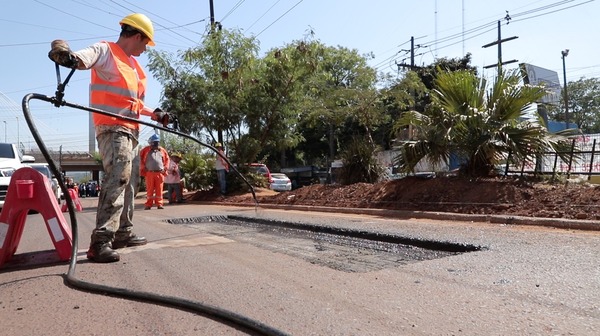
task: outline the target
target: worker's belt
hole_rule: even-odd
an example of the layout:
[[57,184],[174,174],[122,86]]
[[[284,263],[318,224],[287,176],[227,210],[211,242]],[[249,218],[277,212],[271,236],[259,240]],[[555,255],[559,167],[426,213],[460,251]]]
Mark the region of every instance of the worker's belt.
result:
[[148,172],[162,172],[162,170],[148,170]]

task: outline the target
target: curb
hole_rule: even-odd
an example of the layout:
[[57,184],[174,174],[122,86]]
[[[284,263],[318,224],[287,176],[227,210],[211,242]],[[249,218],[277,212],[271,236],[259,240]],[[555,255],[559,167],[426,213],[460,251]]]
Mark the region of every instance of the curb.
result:
[[[259,203],[258,207],[270,209],[290,210],[320,212],[358,214],[404,219],[421,219],[444,220],[475,222],[484,222],[497,224],[514,225],[525,225],[551,227],[565,229],[600,231],[600,221],[588,220],[578,220],[559,218],[526,217],[522,216],[500,215],[470,214],[462,214],[442,212],[413,211],[403,210],[394,210],[367,208],[347,208],[318,206],[269,204]],[[230,203],[208,202],[197,202],[200,203],[227,206],[233,206],[256,207],[255,203]]]

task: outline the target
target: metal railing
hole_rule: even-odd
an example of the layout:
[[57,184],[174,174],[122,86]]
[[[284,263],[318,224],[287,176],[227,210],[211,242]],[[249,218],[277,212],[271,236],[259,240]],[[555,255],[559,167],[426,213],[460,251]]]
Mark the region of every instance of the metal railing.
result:
[[[592,136],[585,136],[573,139],[570,148],[569,152],[545,152],[536,157],[523,161],[520,167],[515,166],[510,164],[512,154],[510,151],[503,169],[503,175],[551,175],[554,180],[559,175],[565,175],[569,178],[573,175],[584,175],[590,180],[592,176],[600,175],[600,162],[597,158],[600,152],[597,148],[597,143],[600,138],[599,134]],[[561,154],[565,154],[569,158],[566,162],[561,159]]]

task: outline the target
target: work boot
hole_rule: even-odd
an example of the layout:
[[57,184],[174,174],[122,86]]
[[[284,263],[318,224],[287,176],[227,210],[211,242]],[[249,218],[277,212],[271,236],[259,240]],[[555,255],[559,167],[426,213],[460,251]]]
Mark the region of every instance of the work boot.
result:
[[128,236],[123,238],[118,237],[118,235],[116,236],[114,242],[113,240],[112,247],[115,249],[123,248],[128,247],[146,245],[148,240],[144,237],[140,237],[134,234],[132,234]]
[[92,261],[99,263],[106,263],[115,262],[120,260],[120,256],[117,252],[112,249],[110,242],[106,242],[102,243],[96,243],[92,244],[87,252],[87,258]]

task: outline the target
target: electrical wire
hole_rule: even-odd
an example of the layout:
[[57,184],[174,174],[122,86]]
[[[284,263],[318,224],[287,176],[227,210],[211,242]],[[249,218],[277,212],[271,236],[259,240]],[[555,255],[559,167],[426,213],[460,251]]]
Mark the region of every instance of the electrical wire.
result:
[[[456,45],[464,41],[460,40],[455,42],[450,42],[451,41],[461,38],[465,35],[475,34],[463,39],[469,40],[494,30],[497,28],[491,28],[481,32],[481,30],[497,25],[498,19],[467,30],[464,32],[457,33],[438,39],[422,43],[428,45],[436,45],[443,42],[449,42],[450,43],[430,49],[427,53],[436,52],[442,49]],[[516,20],[514,18],[536,13],[560,6],[574,1],[576,0],[565,0],[557,2],[514,14],[510,14],[511,22],[519,22],[562,11],[591,2],[596,0],[591,0],[554,10],[554,11],[547,12],[536,15],[530,16]],[[419,53],[414,56],[422,56],[426,53]],[[508,25],[506,21],[503,25]]]
[[270,6],[261,16],[257,19],[247,28],[246,27],[246,31],[248,31],[260,20],[276,5],[282,0],[278,0]]
[[274,24],[300,4],[304,0],[300,0],[293,6],[285,12],[274,21],[257,34],[255,37],[257,37],[260,35]]
[[588,1],[570,6],[559,9],[545,13],[529,17],[522,19],[512,21],[514,22],[518,22],[534,18],[550,14],[558,12],[575,7],[577,7],[585,4],[591,2],[596,1],[594,0],[588,0]]
[[246,1],[244,0],[239,0],[234,6],[219,22],[221,22],[221,23],[230,15],[237,9]]
[[[155,21],[152,22],[157,26],[162,28],[188,41],[193,43],[195,46],[198,42],[199,41],[195,41],[179,33],[174,31],[163,25]],[[130,11],[131,12],[136,12],[136,10],[124,6],[116,1],[112,0],[111,1],[111,2],[121,7]],[[122,0],[124,2],[134,6],[143,10],[143,11],[155,16],[160,17],[158,15],[146,10],[143,8],[132,4],[126,1]]]
[[[96,284],[80,280],[75,276],[78,248],[78,228],[73,201],[64,182],[60,178],[59,183],[64,195],[69,213],[73,240],[69,268],[64,280],[68,286],[84,291],[106,295],[114,295],[123,298],[162,305],[194,312],[248,333],[271,336],[280,336],[288,334],[252,319],[222,308],[191,300],[148,292],[139,291]],[[83,106],[67,102],[62,99],[64,95],[61,89],[65,87],[75,70],[71,70],[64,83],[60,83],[60,71],[56,64],[58,83],[59,81],[56,97],[51,97],[34,93],[27,94],[23,99],[22,103],[23,113],[31,133],[54,175],[60,177],[60,172],[39,134],[31,116],[29,104],[33,99],[49,102],[57,107],[64,106],[86,111],[92,113],[97,113],[110,116],[148,126],[186,138],[210,149],[226,160],[230,166],[250,187],[256,206],[258,206],[256,195],[253,187],[239,172],[231,163],[228,158],[221,154],[216,148],[188,135],[169,128],[152,124],[141,120],[118,115],[102,110]]]
[[73,14],[66,12],[55,7],[47,4],[39,0],[33,0],[36,2],[40,4],[48,7],[54,10],[64,14],[78,19],[90,24],[98,26],[107,29],[111,31],[115,31],[115,29],[92,22],[84,18],[82,18]]
[[105,9],[98,7],[93,4],[90,4],[88,1],[84,2],[80,0],[71,0],[71,1],[90,8],[103,12],[116,17],[122,17],[123,15],[121,14],[113,13],[105,10]]

